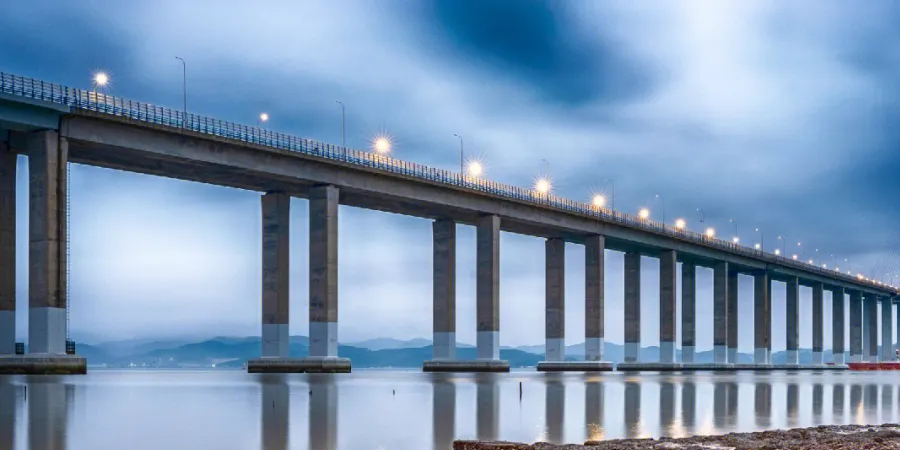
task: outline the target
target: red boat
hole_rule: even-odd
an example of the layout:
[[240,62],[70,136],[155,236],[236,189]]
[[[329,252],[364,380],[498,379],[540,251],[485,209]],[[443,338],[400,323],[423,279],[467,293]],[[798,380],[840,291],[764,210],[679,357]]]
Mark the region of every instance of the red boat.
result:
[[875,363],[871,362],[853,362],[847,364],[850,370],[868,371],[885,370],[900,370],[900,362],[894,361],[896,362],[879,362]]

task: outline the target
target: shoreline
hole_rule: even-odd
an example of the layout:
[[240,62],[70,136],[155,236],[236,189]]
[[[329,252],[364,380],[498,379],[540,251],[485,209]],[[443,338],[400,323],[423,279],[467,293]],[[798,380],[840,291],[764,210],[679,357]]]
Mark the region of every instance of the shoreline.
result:
[[694,450],[751,450],[774,449],[790,450],[837,449],[900,449],[900,424],[884,424],[882,425],[825,425],[816,427],[704,436],[696,436],[680,438],[640,439],[622,439],[603,441],[589,441],[582,444],[560,444],[538,443],[530,444],[507,442],[455,441],[452,450],[635,450],[639,449]]

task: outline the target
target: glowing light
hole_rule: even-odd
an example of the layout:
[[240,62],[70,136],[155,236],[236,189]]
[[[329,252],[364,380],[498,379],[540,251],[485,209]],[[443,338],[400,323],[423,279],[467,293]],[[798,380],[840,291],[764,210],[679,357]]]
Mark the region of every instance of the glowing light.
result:
[[392,143],[389,137],[385,135],[378,135],[373,139],[372,144],[373,148],[377,153],[381,154],[385,154],[390,152]]
[[603,208],[606,204],[606,199],[604,195],[600,194],[595,194],[592,199],[592,205],[597,208]]
[[797,254],[793,254],[795,255],[792,255],[792,259],[796,260],[798,259],[798,255]]
[[269,115],[266,113],[261,113],[259,117],[259,121],[262,122],[267,122],[269,119]]
[[754,245],[755,249],[760,250],[761,248],[761,244],[757,243]]
[[109,77],[107,73],[103,72],[99,72],[94,75],[93,81],[96,86],[102,87],[107,85],[109,81]]
[[470,160],[467,165],[466,171],[469,176],[476,177],[480,177],[484,172],[484,168],[481,162],[474,160]]
[[776,255],[780,255],[781,253],[780,249],[775,249],[774,254]]
[[650,214],[650,212],[648,208],[640,208],[638,216],[639,214],[640,219],[645,220],[649,218]]
[[539,177],[535,182],[534,188],[538,193],[545,194],[549,193],[552,188],[551,180],[547,177]]
[[733,243],[737,244],[738,242],[739,244],[739,237],[735,236],[734,238],[733,236]]
[[686,227],[686,221],[683,219],[680,218],[675,221],[675,227],[680,230],[684,230]]
[[813,260],[811,258],[809,261],[808,259],[808,264],[813,264]]
[[710,227],[706,229],[705,233],[706,237],[711,238],[715,237],[716,230],[712,227]]

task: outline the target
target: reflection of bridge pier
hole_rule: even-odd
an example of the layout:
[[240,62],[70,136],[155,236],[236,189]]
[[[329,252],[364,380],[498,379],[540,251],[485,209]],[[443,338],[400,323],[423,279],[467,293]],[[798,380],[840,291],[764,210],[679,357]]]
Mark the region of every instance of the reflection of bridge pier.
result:
[[29,449],[36,450],[50,450],[65,449],[67,444],[68,409],[73,397],[73,386],[51,382],[39,382],[28,383],[27,395],[28,411],[28,441]]
[[838,420],[839,424],[844,422],[844,403],[845,389],[843,384],[835,384],[832,389],[832,395],[833,411],[832,416],[841,418]]
[[694,383],[690,381],[686,381],[682,386],[682,395],[681,401],[682,413],[682,419],[686,433],[691,433],[695,426],[696,420],[695,416],[696,412],[696,387]]
[[433,450],[449,450],[452,446],[455,433],[455,415],[456,391],[455,386],[451,380],[442,374],[437,374],[432,378],[433,398],[433,411],[432,415],[433,423]]
[[317,450],[335,450],[337,446],[338,429],[337,431],[338,403],[337,386],[332,375],[328,374],[311,374],[309,380],[310,395],[309,402],[309,448]]
[[662,435],[671,435],[673,426],[675,421],[675,385],[671,382],[665,381],[660,383],[660,427]]
[[714,385],[714,413],[715,417],[714,422],[717,428],[723,428],[735,425],[737,406],[737,385],[732,382],[716,382]]
[[766,428],[770,426],[771,422],[771,413],[772,391],[771,384],[766,382],[758,382],[755,386],[755,402],[754,402],[756,417],[756,422],[757,426]]
[[586,381],[585,392],[585,405],[586,441],[596,441],[603,440],[605,435],[603,424],[604,390],[604,383],[595,381]]
[[5,380],[0,380],[0,450],[13,450],[15,443],[15,437],[17,413],[21,408],[19,391],[23,390],[18,386],[5,382]]
[[641,435],[640,407],[641,395],[641,386],[640,382],[630,381],[625,383],[624,405],[625,415],[626,436],[630,438]]
[[497,440],[499,435],[499,402],[496,384],[496,379],[493,374],[478,374],[476,378],[476,404],[477,438],[480,440]]
[[787,401],[787,418],[788,426],[793,427],[797,425],[798,421],[799,386],[795,383],[789,383],[787,386],[787,393],[786,397]]
[[816,422],[820,421],[822,416],[823,410],[823,387],[821,383],[815,383],[813,386],[813,415]]
[[888,422],[892,420],[893,408],[893,385],[885,384],[881,386],[882,391],[881,394],[881,406],[880,410],[883,416],[880,422],[884,423]]
[[285,379],[281,375],[267,374],[260,379],[261,387],[261,445],[261,450],[285,450],[289,448],[289,433],[290,391]]
[[554,377],[546,379],[545,403],[545,407],[547,435],[547,441],[551,443],[562,444],[564,437],[565,390],[565,386],[561,379]]

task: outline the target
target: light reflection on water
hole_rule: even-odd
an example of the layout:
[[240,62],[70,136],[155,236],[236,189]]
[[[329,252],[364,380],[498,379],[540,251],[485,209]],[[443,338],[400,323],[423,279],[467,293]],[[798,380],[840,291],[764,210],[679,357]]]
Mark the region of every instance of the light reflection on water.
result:
[[830,424],[895,422],[898,418],[895,384],[900,377],[899,373],[842,373],[640,374],[543,374],[532,372],[501,374],[429,374],[394,371],[359,371],[350,375],[250,375],[238,372],[94,371],[83,377],[0,377],[0,449],[142,449],[233,448],[342,450],[347,449],[449,449],[454,439],[571,442],[627,437],[682,436]]

